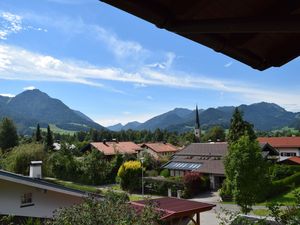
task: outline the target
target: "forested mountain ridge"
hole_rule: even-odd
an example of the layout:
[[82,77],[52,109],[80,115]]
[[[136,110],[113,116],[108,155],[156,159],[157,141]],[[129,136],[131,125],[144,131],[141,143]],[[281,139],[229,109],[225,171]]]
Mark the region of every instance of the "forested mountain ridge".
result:
[[35,128],[38,122],[42,127],[46,127],[49,124],[55,125],[59,128],[66,130],[79,131],[86,131],[91,128],[98,129],[104,129],[104,127],[98,124],[93,121],[88,117],[82,113],[71,109],[67,106],[61,101],[57,99],[52,98],[45,93],[37,89],[25,91],[11,98],[0,96],[0,118],[7,117],[13,119],[17,126],[19,132],[24,134],[28,134],[32,132],[32,128]]
[[[237,107],[243,112],[245,120],[253,124],[256,130],[266,131],[283,128],[284,127],[292,127],[299,128],[300,122],[300,113],[289,112],[280,106],[273,103],[262,102],[248,105],[243,104]],[[175,108],[175,109],[152,118],[145,122],[140,124],[135,128],[130,128],[136,130],[142,130],[144,129],[153,131],[158,128],[170,131],[184,132],[192,129],[195,123],[195,111],[182,108]],[[216,125],[220,125],[224,128],[228,128],[233,111],[235,107],[233,106],[221,106],[223,107],[209,108],[205,110],[199,110],[201,127],[205,129]],[[126,126],[119,124],[114,130],[116,131],[127,130]]]

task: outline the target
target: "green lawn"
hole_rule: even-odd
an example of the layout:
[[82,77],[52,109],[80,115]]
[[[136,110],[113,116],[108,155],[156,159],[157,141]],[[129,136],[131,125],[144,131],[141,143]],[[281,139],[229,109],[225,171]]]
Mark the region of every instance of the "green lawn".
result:
[[61,185],[66,187],[71,188],[82,191],[91,192],[95,193],[98,192],[99,194],[99,190],[96,187],[87,185],[78,184],[73,182],[60,180],[51,178],[45,178],[47,181]]
[[269,210],[265,209],[255,209],[251,211],[251,215],[252,214],[259,216],[268,216],[270,212]]
[[[265,202],[259,203],[256,205],[263,205],[263,206],[267,205],[268,202],[277,202],[282,204],[286,206],[291,205],[293,205],[295,202],[295,198],[293,194],[294,191],[300,191],[300,187],[298,187],[286,193],[281,194],[271,199],[269,199]],[[236,204],[235,202],[231,201],[225,201],[221,203],[224,204]]]
[[[276,202],[280,203],[284,205],[291,205],[295,203],[295,198],[293,194],[294,191],[300,191],[300,187],[298,187],[286,193],[282,194],[279,195],[267,201],[268,202]],[[264,204],[266,204],[265,202]]]

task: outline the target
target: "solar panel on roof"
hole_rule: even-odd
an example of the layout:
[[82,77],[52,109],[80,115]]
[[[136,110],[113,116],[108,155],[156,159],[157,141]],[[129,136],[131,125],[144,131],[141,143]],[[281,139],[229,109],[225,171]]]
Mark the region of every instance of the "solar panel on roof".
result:
[[193,163],[181,163],[175,162],[171,162],[164,167],[164,168],[171,169],[188,170],[192,171],[193,170],[198,169],[203,164]]

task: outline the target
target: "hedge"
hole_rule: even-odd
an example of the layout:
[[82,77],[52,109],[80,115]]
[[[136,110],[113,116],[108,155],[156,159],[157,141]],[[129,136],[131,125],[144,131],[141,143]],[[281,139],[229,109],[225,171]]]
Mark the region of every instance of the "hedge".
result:
[[272,182],[272,184],[270,187],[268,192],[267,193],[267,198],[273,197],[277,195],[288,191],[295,185],[297,186],[300,185],[300,172],[298,172],[293,175],[277,181]]
[[183,191],[184,189],[184,187],[183,182],[179,181],[172,180],[168,179],[160,178],[144,178],[144,181],[145,193],[157,195],[167,196],[168,194],[168,189],[171,188],[172,192],[174,194],[179,190]]

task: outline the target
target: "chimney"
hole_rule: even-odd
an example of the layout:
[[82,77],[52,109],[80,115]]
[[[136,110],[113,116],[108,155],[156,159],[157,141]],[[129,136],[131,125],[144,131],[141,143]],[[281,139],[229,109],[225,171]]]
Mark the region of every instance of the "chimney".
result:
[[106,139],[104,139],[102,140],[103,144],[106,144]]
[[30,172],[29,177],[34,178],[36,178],[41,179],[42,177],[42,161],[31,161],[30,166]]

